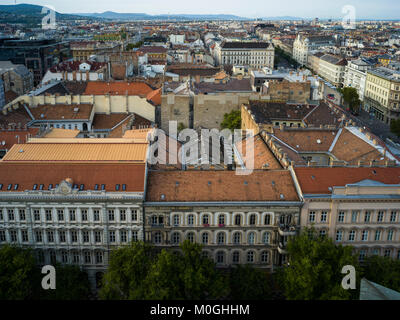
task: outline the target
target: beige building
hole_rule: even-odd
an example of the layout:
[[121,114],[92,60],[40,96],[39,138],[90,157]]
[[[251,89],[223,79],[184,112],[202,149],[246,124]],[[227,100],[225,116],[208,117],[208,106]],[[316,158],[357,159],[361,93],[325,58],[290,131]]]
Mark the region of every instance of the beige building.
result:
[[400,168],[371,167],[365,168],[345,168],[295,168],[297,182],[301,189],[304,204],[301,210],[300,224],[301,228],[313,226],[319,234],[328,236],[339,244],[352,245],[362,261],[367,255],[377,255],[386,256],[396,259],[400,259]]
[[320,57],[319,61],[318,74],[323,78],[331,83],[337,87],[342,87],[344,82],[345,70],[347,63],[346,59],[341,58],[330,54],[327,54]]
[[310,53],[320,50],[325,47],[334,46],[336,42],[332,36],[317,36],[311,35],[307,36],[307,35],[298,34],[293,44],[293,57],[299,64],[303,65],[307,65],[308,61],[308,57]]
[[388,124],[389,124],[392,119],[400,119],[400,72],[383,67],[380,67],[369,71],[368,70],[366,79],[364,105],[365,110],[374,114],[376,118]]

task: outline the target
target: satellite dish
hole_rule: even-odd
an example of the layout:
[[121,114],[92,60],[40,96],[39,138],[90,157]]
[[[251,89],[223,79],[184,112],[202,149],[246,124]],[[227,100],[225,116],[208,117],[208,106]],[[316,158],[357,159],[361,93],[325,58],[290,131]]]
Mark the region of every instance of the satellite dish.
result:
[[7,143],[3,140],[2,143],[3,146]]

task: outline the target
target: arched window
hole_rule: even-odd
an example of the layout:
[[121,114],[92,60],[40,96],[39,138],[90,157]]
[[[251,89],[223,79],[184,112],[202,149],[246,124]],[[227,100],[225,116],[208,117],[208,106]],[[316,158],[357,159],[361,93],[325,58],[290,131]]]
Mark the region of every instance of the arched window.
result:
[[241,224],[241,215],[239,214],[238,213],[235,217],[235,225],[240,226]]
[[194,241],[194,239],[195,237],[193,232],[191,232],[187,234],[187,240],[193,243]]
[[204,244],[208,244],[209,240],[209,236],[207,232],[206,232],[202,234],[202,243]]
[[237,233],[234,233],[233,239],[233,243],[236,244],[240,244],[241,240],[241,233],[239,232],[235,232]]
[[263,251],[261,255],[261,262],[264,263],[268,263],[269,258],[269,254],[268,251]]
[[248,251],[247,254],[247,262],[249,263],[253,263],[254,261],[254,252],[252,251]]
[[178,215],[174,215],[173,220],[174,225],[176,226],[180,224],[180,216]]
[[172,243],[175,244],[179,244],[180,240],[180,234],[176,232],[175,231],[172,235]]
[[193,225],[194,223],[194,215],[192,214],[191,213],[188,217],[188,225]]
[[220,225],[224,225],[225,223],[225,216],[224,214],[220,214],[219,217],[218,222]]
[[255,225],[256,223],[256,216],[255,214],[251,214],[250,216],[249,223],[251,225]]
[[217,243],[220,244],[224,244],[225,242],[225,233],[221,232],[219,234],[218,232],[217,239]]
[[154,243],[156,244],[160,244],[161,242],[161,232],[155,232],[154,237]]
[[202,251],[202,257],[204,258],[208,258],[209,256],[209,255],[208,251]]
[[254,244],[255,240],[255,236],[254,232],[250,232],[252,233],[249,233],[248,238],[248,243],[250,244]]
[[207,214],[203,215],[202,219],[202,223],[205,224],[209,224],[209,216],[210,215]]
[[266,214],[264,218],[264,224],[266,225],[270,225],[271,223],[271,216],[270,214]]
[[270,234],[269,232],[265,232],[263,235],[263,243],[265,244],[269,244],[270,242]]
[[216,262],[220,264],[223,263],[224,263],[225,259],[225,253],[222,251],[218,251],[216,255],[216,260],[217,260]]
[[233,253],[232,258],[232,262],[235,263],[239,263],[240,259],[240,252],[236,251],[234,252]]

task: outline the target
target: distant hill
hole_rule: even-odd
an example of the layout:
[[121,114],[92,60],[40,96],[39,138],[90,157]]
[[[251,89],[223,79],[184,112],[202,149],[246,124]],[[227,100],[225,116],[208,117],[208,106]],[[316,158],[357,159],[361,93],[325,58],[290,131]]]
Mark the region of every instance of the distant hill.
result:
[[109,11],[101,13],[80,13],[80,15],[85,16],[107,19],[116,20],[248,20],[248,18],[240,17],[235,15],[223,14],[204,14],[206,15],[198,14],[188,14],[156,15],[151,15],[144,13],[120,13]]
[[273,21],[288,21],[307,20],[299,17],[287,16],[279,16],[277,17],[265,17],[261,18],[262,20]]
[[[46,15],[42,13],[42,6],[27,4],[18,4],[16,5],[0,5],[0,21],[7,23],[16,23],[37,24],[41,23],[42,19]],[[56,19],[61,20],[75,20],[88,19],[88,18],[73,14],[61,14],[56,11]]]

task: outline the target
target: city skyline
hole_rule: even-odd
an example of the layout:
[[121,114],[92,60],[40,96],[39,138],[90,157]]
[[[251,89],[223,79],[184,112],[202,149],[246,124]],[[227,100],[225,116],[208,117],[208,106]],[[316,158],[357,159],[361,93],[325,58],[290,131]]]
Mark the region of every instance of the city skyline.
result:
[[[355,6],[357,19],[399,19],[397,12],[400,12],[400,2],[393,0],[384,0],[379,2],[355,0],[351,1],[341,0],[329,3],[320,1],[306,0],[300,4],[296,1],[292,0],[285,1],[286,6],[282,6],[280,2],[256,0],[251,2],[252,5],[243,6],[243,3],[236,0],[231,1],[223,0],[218,2],[206,0],[202,6],[198,8],[198,5],[181,0],[173,0],[166,2],[155,0],[151,0],[141,3],[132,3],[126,0],[122,0],[114,1],[111,5],[108,1],[100,0],[95,2],[91,1],[84,3],[72,0],[67,3],[60,0],[52,0],[48,1],[17,1],[17,4],[26,3],[40,5],[50,5],[55,7],[56,11],[62,13],[99,13],[110,11],[121,13],[144,13],[152,15],[165,14],[229,14],[252,18],[291,16],[308,19],[317,17],[323,19],[336,19],[346,16],[342,12],[342,8],[347,5]],[[11,0],[3,4],[8,5],[13,4],[16,2]],[[170,9],[175,7],[175,11]]]

